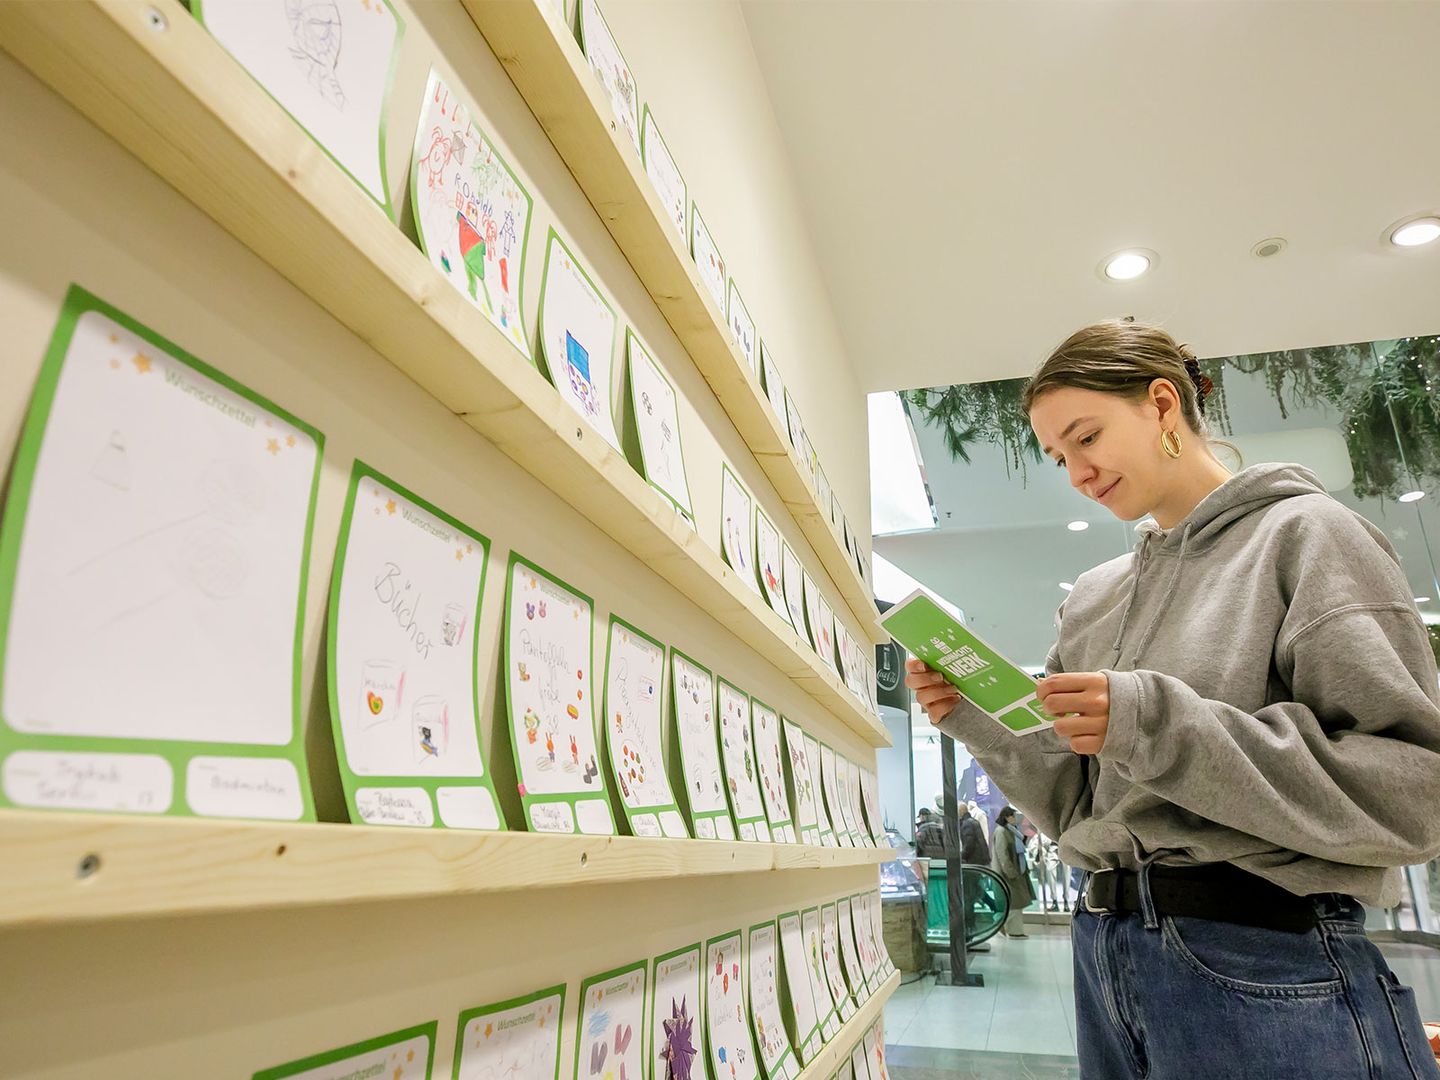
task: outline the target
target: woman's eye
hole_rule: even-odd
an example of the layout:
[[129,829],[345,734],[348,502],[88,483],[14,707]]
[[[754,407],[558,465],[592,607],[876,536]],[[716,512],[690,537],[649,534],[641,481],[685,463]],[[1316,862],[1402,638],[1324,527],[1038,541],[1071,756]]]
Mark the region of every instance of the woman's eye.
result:
[[1079,441],[1082,446],[1088,446],[1092,445],[1098,436],[1098,432],[1086,436]]
[[1056,464],[1057,468],[1065,468],[1065,460],[1062,456],[1056,459]]

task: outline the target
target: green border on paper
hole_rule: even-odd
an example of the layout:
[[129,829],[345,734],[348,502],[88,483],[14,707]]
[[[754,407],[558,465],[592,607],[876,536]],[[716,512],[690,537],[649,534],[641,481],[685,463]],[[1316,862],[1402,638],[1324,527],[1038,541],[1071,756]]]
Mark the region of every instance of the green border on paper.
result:
[[[532,795],[525,788],[524,775],[514,713],[514,700],[510,685],[513,665],[510,642],[510,632],[513,609],[513,584],[516,567],[522,566],[582,600],[590,606],[590,625],[587,637],[589,647],[587,665],[592,674],[591,691],[587,708],[593,737],[594,733],[594,628],[595,612],[593,599],[513,550],[507,563],[506,594],[502,632],[502,662],[504,666],[502,685],[504,689],[507,726],[527,831],[540,832],[532,827],[531,808],[539,804],[563,802],[570,805],[574,822],[572,833],[581,833],[578,811],[579,803],[601,801],[611,821],[611,836],[616,834],[613,810],[610,805],[604,770],[597,769],[597,790],[593,793],[571,793]],[[597,756],[604,752],[599,737],[595,737]]]
[[[658,123],[654,118],[648,101],[642,108],[640,152],[642,163],[649,178],[648,135],[652,130],[659,141],[682,184],[685,222],[681,232],[682,244],[688,245],[690,240],[689,231],[689,222],[690,203],[688,185],[663,136],[658,130]],[[654,182],[651,177],[652,187]]]
[[481,1006],[462,1011],[457,1018],[456,1045],[454,1055],[452,1080],[460,1080],[466,1027],[474,1019],[541,1001],[552,996],[559,998],[555,1028],[555,1055],[556,1065],[553,1080],[559,1080],[566,984],[561,984],[494,1004]]
[[[815,786],[818,829],[821,845],[828,847],[836,847],[841,846],[833,828],[825,801],[824,791],[823,768],[821,761],[821,743],[819,738],[801,729],[802,737],[806,743],[807,760],[813,764],[812,782]],[[815,743],[815,754],[810,756],[810,744]],[[826,843],[827,835],[830,839],[830,843]]]
[[[406,25],[390,0],[382,0],[395,21],[396,29],[380,105],[379,146],[379,169],[384,199],[379,199],[338,160],[325,144],[299,122],[260,81],[211,33],[215,41],[271,98],[297,126],[307,134],[332,162],[394,221],[395,209],[389,185],[386,150],[390,100],[406,29]],[[191,0],[190,7],[194,18],[208,31],[203,12],[204,0]]]
[[[772,410],[776,412],[778,421],[787,439],[790,439],[790,423],[785,401],[787,394],[779,369],[763,339],[757,333],[762,385],[768,402]],[[778,389],[780,397],[780,406],[777,410],[774,395]],[[775,372],[773,382],[778,385],[772,386],[771,371]]]
[[[433,827],[445,828],[437,806],[439,787],[481,787],[489,792],[501,831],[507,827],[486,759],[481,733],[479,679],[479,629],[490,550],[489,539],[357,458],[354,463],[340,526],[330,588],[326,641],[327,689],[337,761],[351,822],[362,823],[356,800],[358,787],[420,787],[432,798]],[[472,622],[471,690],[473,719],[482,765],[481,777],[359,776],[349,767],[341,718],[337,677],[340,597],[348,544],[359,486],[365,478],[373,480],[476,542],[480,546],[481,570]]]
[[[765,795],[764,786],[760,776],[760,758],[758,738],[756,734],[756,706],[766,709],[774,716],[776,723],[776,738],[781,754],[781,775],[780,780],[782,793],[785,789],[784,766],[784,746],[781,726],[782,719],[778,711],[756,697],[751,696],[749,709],[752,746],[755,757],[757,786],[761,794],[761,803],[767,817],[772,842],[776,842],[774,838],[776,831],[788,827],[793,833],[795,829],[793,809],[789,805],[784,806],[785,817],[778,821],[772,816]],[[797,836],[793,842],[799,843]]]
[[[585,1003],[588,990],[596,984],[608,981],[637,970],[642,973],[641,1027],[646,1028],[646,1018],[652,1016],[653,1004],[651,1000],[648,961],[643,959],[582,980],[577,995],[575,1057],[575,1077],[584,1075],[581,1070],[581,1046],[584,1037],[585,1021]],[[649,1041],[647,1029],[631,1035],[640,1039],[640,1059],[642,1063],[642,1075],[648,1074],[649,1059],[648,1054]]]
[[[867,977],[860,957],[859,942],[855,934],[851,897],[847,895],[837,898],[835,902],[837,914],[837,936],[840,949],[842,974],[845,978],[857,1007],[864,1004],[874,992]],[[858,987],[852,983],[849,966],[845,961],[845,936],[847,932],[858,977]],[[847,924],[842,924],[839,913],[839,903],[844,903],[849,917]]]
[[799,723],[782,715],[781,719],[782,747],[782,756],[786,780],[794,815],[794,825],[798,841],[805,844],[820,845],[820,832],[818,814],[815,825],[805,826],[800,823],[798,813],[801,803],[799,796],[799,785],[795,775],[796,770],[790,750],[791,739],[790,732],[792,728],[798,734],[801,749],[808,763],[808,751],[805,746],[805,732]]
[[712,718],[712,730],[715,736],[714,748],[723,789],[726,780],[723,754],[719,739],[718,688],[714,672],[672,645],[669,650],[669,671],[671,691],[671,719],[675,726],[677,742],[680,750],[681,768],[693,833],[699,839],[712,839],[700,836],[698,822],[704,820],[728,822],[731,834],[729,838],[721,836],[718,827],[714,839],[735,841],[738,837],[727,788],[724,793],[725,808],[712,811],[697,811],[689,794],[689,787],[693,780],[685,747],[685,737],[678,716],[678,705],[675,699],[677,681],[675,677],[674,664],[677,658],[704,673],[711,680],[710,699]]
[[[12,477],[0,526],[0,706],[4,705],[3,684],[18,560],[35,472],[68,350],[80,317],[91,310],[105,316],[174,359],[311,437],[315,444],[315,460],[302,548],[293,645],[291,739],[281,746],[69,735],[39,735],[15,731],[0,711],[0,761],[14,750],[133,753],[164,757],[173,772],[172,797],[166,816],[195,816],[185,796],[185,767],[193,756],[225,756],[289,760],[296,768],[302,813],[296,820],[313,821],[315,816],[303,741],[301,703],[302,657],[305,603],[316,502],[325,437],[315,428],[186,351],[82,287],[73,283],[67,290],[35,384],[12,467]],[[0,807],[15,806],[0,789]],[[114,812],[78,809],[73,812]]]
[[[785,601],[783,589],[783,558],[785,543],[778,529],[756,502],[754,509],[755,517],[755,549],[754,553],[755,573],[762,597],[770,608],[788,625],[793,626],[792,619]],[[779,545],[780,564],[777,579],[780,583],[779,590],[779,604],[777,605],[764,581],[760,553],[760,522],[762,518],[774,534]]]
[[[693,1029],[696,1022],[703,1029],[705,1025],[706,989],[705,947],[700,941],[659,955],[651,962],[649,987],[650,991],[647,1024],[647,1034],[653,1035],[655,1024],[655,1015],[658,1004],[658,989],[659,965],[692,952],[696,953],[697,971],[699,978],[699,998],[692,1013],[692,1046],[694,1042]],[[650,1048],[651,1057],[647,1057],[647,1066],[654,1067],[652,1057],[657,1052],[653,1042]],[[701,1069],[698,1077],[704,1078],[708,1073]],[[698,1050],[696,1055],[703,1054],[704,1050]],[[702,1030],[702,1048],[704,1034]]]
[[[589,0],[604,29],[629,72],[635,89],[635,110],[632,116],[636,131],[636,140],[631,144],[638,156],[640,148],[641,128],[640,95],[637,75],[629,61],[595,0]],[[576,40],[579,45],[593,76],[597,76],[590,54],[585,25],[585,10],[588,0],[578,0],[575,13],[576,31]],[[612,111],[615,111],[613,98],[607,91],[606,96],[612,98],[609,102]]]
[[[786,1061],[798,1059],[786,1031],[786,1047],[773,1071],[765,1064],[763,1056],[758,1051],[759,1043],[755,1041],[754,1027],[756,1016],[752,991],[749,995],[749,1009],[752,1031],[752,1040],[756,1048],[756,1059],[760,1063],[762,1076],[769,1080],[781,1080],[789,1075],[786,1069]],[[779,983],[779,974],[783,964],[778,918],[758,923],[749,927],[745,936],[744,947],[747,961],[752,957],[752,938],[756,931],[769,927],[774,933],[773,944],[776,956],[776,1001],[778,1009],[780,1000]],[[747,964],[746,989],[753,991],[750,978],[753,973],[753,964]],[[782,1030],[786,1030],[782,1011]]]
[[[691,210],[690,235],[687,240],[692,261],[700,271],[703,285],[705,273],[698,262],[695,250],[698,233],[702,231],[719,261],[722,281],[722,293],[724,293],[729,279],[724,258],[701,214],[697,202],[691,199]],[[724,296],[716,298],[706,285],[705,292],[715,303],[722,316],[722,321],[728,324],[728,315],[725,309]]]
[[253,1074],[252,1080],[284,1080],[315,1068],[406,1042],[418,1037],[426,1037],[429,1043],[429,1053],[424,1076],[429,1078],[433,1069],[435,1046],[437,1039],[438,1021],[431,1022],[313,1055],[303,1059],[261,1070]]
[[866,973],[867,983],[872,993],[877,992],[889,973],[884,970],[884,963],[880,956],[880,948],[879,943],[875,941],[874,928],[874,922],[870,915],[869,899],[870,893],[866,892],[861,892],[849,896],[852,914],[852,930],[856,901],[863,897],[865,913],[861,920],[865,924],[866,932],[875,948],[877,963],[870,973]]
[[[721,721],[720,690],[722,686],[728,687],[745,699],[746,725],[751,728],[750,694],[718,675],[715,679],[716,687],[716,707],[715,714],[717,737],[720,743],[720,759],[727,797],[737,829],[737,837],[743,842],[770,842],[769,829],[758,773],[758,755],[756,755],[757,771],[753,781],[761,810],[758,816],[742,818],[738,803],[738,792],[732,792],[730,788],[729,766],[725,759],[723,726]],[[758,834],[752,838],[747,839],[741,830],[747,825],[758,825],[765,829],[767,835],[763,840]],[[753,752],[754,740],[753,729],[749,732]]]
[[720,525],[721,529],[720,552],[722,559],[745,583],[753,591],[762,592],[757,571],[746,578],[743,570],[734,566],[726,550],[725,535],[723,478],[725,474],[729,475],[744,494],[748,502],[746,529],[746,545],[752,560],[752,565],[756,563],[755,546],[754,512],[757,507],[754,497],[727,462],[722,460],[722,479]]
[[838,768],[835,769],[835,786],[837,790],[837,805],[833,812],[829,805],[831,800],[825,789],[824,753],[828,750],[833,758],[835,750],[822,740],[817,739],[820,749],[820,755],[818,762],[821,774],[821,785],[827,817],[838,846],[845,847],[855,846],[842,810],[838,803]]
[[[620,626],[659,649],[661,654],[660,721],[660,766],[665,767],[664,752],[665,741],[664,732],[664,692],[668,654],[666,646],[629,622],[612,613],[607,626],[604,683],[601,690],[602,702],[603,751],[608,759],[618,790],[619,784],[618,768],[610,746],[611,736],[609,722],[609,677],[614,628]],[[667,804],[632,808],[621,793],[621,803],[632,835],[640,835],[633,829],[633,820],[638,815],[655,815],[661,836],[669,837],[664,831],[662,816],[668,812],[674,812],[684,828],[684,820],[674,795],[674,786],[666,769],[666,780],[671,789],[671,801]],[[690,838],[687,830],[681,837],[670,837],[674,839]]]
[[[823,944],[824,912],[827,907],[836,909],[836,915],[835,920],[837,932],[837,939],[836,944],[837,950],[836,963],[840,973],[842,985],[846,987],[845,1002],[836,1004],[842,1023],[847,1023],[854,1015],[859,1006],[853,994],[849,992],[847,980],[842,957],[838,952],[841,947],[838,934],[838,904],[837,899],[818,905],[818,913],[820,918],[821,932]],[[850,1007],[850,1016],[845,1015],[845,1005]]]
[[679,514],[693,520],[693,508],[681,502],[678,495],[671,492],[654,479],[645,450],[644,440],[639,437],[638,404],[634,383],[635,359],[632,346],[650,362],[659,376],[670,389],[677,404],[674,416],[677,448],[679,452],[687,499],[689,495],[689,486],[678,406],[679,395],[668,376],[631,328],[627,324],[625,334],[627,379],[627,395],[626,404],[630,411],[628,427],[634,431],[641,464],[641,474],[649,486],[665,498]]
[[760,1059],[754,1040],[753,1028],[747,1017],[750,1011],[748,988],[749,984],[749,974],[747,938],[740,928],[709,938],[705,943],[701,966],[702,980],[702,990],[705,996],[705,1011],[704,1038],[706,1069],[702,1075],[710,1075],[709,1064],[714,1052],[711,1044],[709,1019],[710,1003],[708,992],[709,957],[711,946],[735,938],[739,947],[738,952],[741,971],[741,992],[745,1006],[743,1011],[746,1015],[744,1026],[750,1046],[750,1051],[757,1062],[757,1072],[763,1077],[763,1067],[758,1067]]
[[[537,305],[535,343],[532,353],[539,370],[558,391],[558,386],[548,356],[544,333],[544,320],[545,302],[550,280],[550,260],[556,244],[568,255],[583,278],[611,315],[613,325],[610,343],[610,378],[606,387],[607,410],[618,440],[619,432],[615,422],[613,394],[614,380],[614,345],[619,322],[615,309],[581,262],[552,225],[547,231],[545,258],[542,267],[542,283]],[[604,434],[596,428],[566,400],[566,404],[583,422],[604,439]]]
[[[802,917],[799,909],[781,913],[776,916],[777,946],[781,954],[781,964],[785,971],[787,997],[791,998],[789,1012],[798,1029],[799,1020],[794,1015],[793,993],[789,988],[789,969],[784,960],[784,943],[780,923],[793,916],[799,929],[802,954],[800,960],[808,976],[810,972],[808,960],[805,954],[805,943]],[[799,1053],[802,1066],[807,1065],[825,1042],[824,1025],[829,1016],[822,1017],[812,989],[811,1000],[815,1007],[816,1019],[815,1026],[792,1042],[792,1047],[798,1043],[801,1049]],[[830,1007],[830,1015],[833,1015],[833,1001]]]
[[733,305],[738,304],[750,326],[754,340],[753,360],[745,355],[744,350],[737,337],[734,343],[753,375],[759,377],[761,341],[757,326],[744,300],[735,278],[731,275],[727,280],[726,301],[726,314],[727,330],[733,330],[732,322],[734,317]]
[[[534,213],[534,200],[528,189],[492,141],[474,121],[474,110],[459,100],[457,94],[457,103],[472,115],[469,125],[487,145],[525,198],[527,211],[520,249],[520,264],[516,280],[516,290],[520,335],[527,347],[521,348],[500,327],[496,327],[516,349],[530,361],[529,337],[523,314],[523,289],[530,231]],[[426,134],[421,122],[417,120],[410,172],[411,211],[415,221],[416,238],[421,251],[429,260],[430,256],[420,224],[419,187],[419,166],[423,155],[422,141]],[[433,64],[427,77],[426,94],[420,105],[420,120],[426,115],[431,88],[437,81],[453,92]],[[495,326],[494,318],[486,317]],[[451,282],[456,291],[461,290]]]
[[[820,1022],[822,1041],[828,1043],[838,1034],[839,1026],[844,1023],[840,1010],[834,1000],[823,958],[823,918],[820,904],[800,910],[802,938],[802,945],[807,948],[806,959],[809,963],[808,946],[805,941],[804,916],[813,910],[815,914],[822,952],[819,957],[820,969],[818,976],[822,981],[822,987],[828,1007]],[[824,1026],[834,1024],[834,1030],[828,1035],[824,1034]],[[811,975],[817,975],[812,966]]]

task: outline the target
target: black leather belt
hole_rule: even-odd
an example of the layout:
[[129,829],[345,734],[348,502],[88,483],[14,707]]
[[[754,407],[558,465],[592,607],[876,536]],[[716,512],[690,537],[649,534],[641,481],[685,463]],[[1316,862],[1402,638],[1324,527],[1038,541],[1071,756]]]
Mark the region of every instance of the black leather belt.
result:
[[[1193,867],[1151,866],[1149,878],[1151,895],[1158,915],[1193,917],[1293,932],[1306,932],[1318,924],[1313,902],[1230,864],[1207,864]],[[1092,874],[1081,902],[1083,909],[1092,912],[1142,912],[1138,872],[1109,868]]]

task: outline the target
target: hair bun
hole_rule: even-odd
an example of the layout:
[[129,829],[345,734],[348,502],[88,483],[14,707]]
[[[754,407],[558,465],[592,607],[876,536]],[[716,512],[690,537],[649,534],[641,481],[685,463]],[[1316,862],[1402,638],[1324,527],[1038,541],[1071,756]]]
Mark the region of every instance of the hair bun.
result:
[[1214,387],[1213,381],[1202,372],[1199,362],[1187,347],[1181,346],[1180,351],[1184,365],[1197,391],[1197,404],[1203,416],[1205,409],[1205,400],[1213,393]]

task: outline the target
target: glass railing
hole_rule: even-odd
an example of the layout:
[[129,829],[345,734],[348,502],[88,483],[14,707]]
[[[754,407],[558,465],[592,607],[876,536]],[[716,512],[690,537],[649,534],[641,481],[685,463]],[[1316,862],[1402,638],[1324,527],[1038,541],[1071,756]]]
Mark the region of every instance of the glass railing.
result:
[[[964,902],[967,909],[964,922],[968,948],[972,948],[997,934],[1009,913],[1010,891],[1002,878],[988,867],[977,864],[959,864],[962,868],[962,885]],[[926,942],[934,950],[948,950],[951,940],[951,926],[948,884],[949,864],[942,859],[929,859],[928,864]]]

